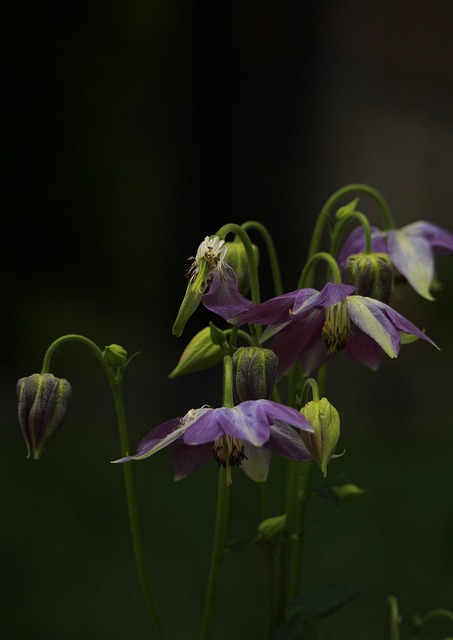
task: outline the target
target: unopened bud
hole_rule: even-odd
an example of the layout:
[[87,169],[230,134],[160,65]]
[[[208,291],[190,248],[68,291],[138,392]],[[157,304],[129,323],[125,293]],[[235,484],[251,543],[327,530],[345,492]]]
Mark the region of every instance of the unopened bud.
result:
[[249,400],[270,399],[273,389],[275,383],[278,361],[276,354],[272,350],[259,347],[241,347],[233,354],[233,388],[235,399],[239,402],[243,402]]
[[114,367],[120,367],[124,365],[127,361],[127,353],[125,349],[119,345],[115,344],[110,345],[105,347],[102,356],[104,362],[107,366]]
[[204,370],[214,366],[222,360],[224,352],[221,346],[212,342],[212,331],[211,327],[206,327],[195,335],[184,350],[177,365],[169,375],[172,378],[185,374]]
[[[249,265],[245,248],[242,241],[235,241],[233,242],[226,242],[227,251],[225,260],[234,270],[236,274],[238,282],[238,289],[243,295],[247,294],[250,288],[250,274]],[[259,250],[256,245],[252,244],[253,251],[256,263],[258,264],[259,258]]]
[[287,518],[286,514],[268,518],[261,522],[258,526],[258,541],[268,542],[272,541],[275,537],[277,535],[283,531],[286,525]]
[[47,443],[60,428],[66,416],[72,393],[70,383],[66,380],[57,378],[49,373],[44,374],[35,374],[20,379],[17,384],[18,404],[18,414],[20,426],[25,438],[29,457],[31,456],[36,460],[40,458],[43,449]]
[[394,269],[389,255],[385,253],[369,253],[351,254],[347,259],[345,267],[345,283],[353,285],[356,289],[355,293],[359,295],[373,298],[381,301],[385,303],[389,301],[393,289],[394,277]]
[[327,474],[327,466],[330,460],[334,455],[335,450],[340,434],[340,418],[338,412],[325,397],[318,400],[314,400],[307,403],[301,410],[302,413],[314,429],[313,433],[301,431],[301,435],[304,443],[312,456],[321,468],[324,478]]

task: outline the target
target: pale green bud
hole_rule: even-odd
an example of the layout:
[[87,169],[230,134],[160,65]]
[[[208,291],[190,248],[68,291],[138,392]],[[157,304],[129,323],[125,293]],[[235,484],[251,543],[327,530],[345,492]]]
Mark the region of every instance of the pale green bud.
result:
[[314,429],[313,433],[301,431],[301,436],[304,443],[314,459],[320,467],[325,478],[327,474],[327,466],[330,460],[334,455],[335,450],[340,434],[340,418],[338,412],[325,397],[318,400],[309,401],[301,410],[302,415],[303,414]]
[[335,486],[330,487],[336,494],[340,500],[353,500],[359,497],[365,493],[365,491],[356,485],[347,483],[343,485]]
[[374,298],[386,303],[390,300],[394,282],[394,269],[389,255],[385,253],[371,253],[369,254],[361,253],[348,256],[345,267],[344,279],[345,283],[355,286],[357,295]]
[[[225,260],[235,271],[238,281],[238,289],[243,295],[247,294],[250,288],[250,271],[246,252],[242,241],[237,240],[233,242],[226,242],[227,251]],[[259,261],[259,250],[256,245],[252,244],[252,247],[256,263],[257,265]]]
[[214,344],[211,337],[211,327],[206,327],[195,335],[184,350],[177,365],[169,375],[172,378],[185,374],[207,369],[216,365],[222,360],[224,353],[222,347],[218,344]]
[[250,400],[270,399],[275,382],[278,363],[278,359],[276,355],[272,350],[260,347],[252,346],[247,347],[241,347],[233,354],[233,388],[235,399],[239,402]]
[[115,344],[110,345],[105,347],[102,356],[104,362],[107,366],[115,368],[123,366],[127,361],[127,353],[125,349],[119,345]]
[[286,514],[268,518],[261,522],[258,527],[258,541],[268,542],[272,541],[275,536],[282,532],[285,528],[287,519]]

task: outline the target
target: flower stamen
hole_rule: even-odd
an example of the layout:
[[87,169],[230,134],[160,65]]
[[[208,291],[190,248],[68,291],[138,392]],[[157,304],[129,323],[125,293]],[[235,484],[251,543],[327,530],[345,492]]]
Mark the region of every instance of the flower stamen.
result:
[[227,474],[226,484],[232,485],[231,468],[235,466],[240,466],[243,460],[248,458],[247,457],[244,452],[244,444],[242,440],[226,435],[215,440],[213,447],[213,454],[215,459],[219,466],[223,466],[226,470]]
[[349,314],[348,316],[347,304],[344,300],[325,309],[325,321],[322,330],[322,337],[327,347],[329,354],[333,354],[343,349],[346,344],[351,332]]

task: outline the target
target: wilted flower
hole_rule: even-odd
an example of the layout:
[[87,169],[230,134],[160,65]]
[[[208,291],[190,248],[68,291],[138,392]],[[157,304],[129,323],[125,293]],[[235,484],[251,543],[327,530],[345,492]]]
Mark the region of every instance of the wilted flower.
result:
[[[383,231],[375,227],[371,227],[371,251],[388,253],[394,266],[398,271],[420,295],[429,300],[433,300],[430,290],[434,279],[434,254],[453,253],[453,234],[433,224],[423,221],[419,221],[395,230]],[[339,255],[339,264],[344,267],[348,256],[365,250],[365,239],[363,227],[357,227],[352,232],[344,244]]]
[[430,338],[403,316],[384,303],[374,299],[353,294],[355,288],[349,285],[329,283],[320,291],[308,288],[294,291],[264,302],[229,320],[234,324],[253,322],[268,325],[262,336],[262,342],[274,335],[272,347],[279,359],[278,377],[290,368],[299,358],[307,374],[313,372],[331,356],[343,349],[352,357],[361,363],[373,369],[379,366],[381,349],[391,358],[397,357],[402,343],[402,336],[420,338],[436,346]]
[[20,379],[17,383],[18,405],[18,412],[19,422],[27,444],[28,456],[32,455],[35,460],[39,459],[43,449],[47,443],[58,430],[64,421],[72,395],[71,387],[68,381],[64,379],[59,379],[49,373],[44,374],[35,374]]
[[209,459],[213,458],[227,470],[227,483],[231,484],[231,468],[239,465],[252,480],[260,482],[267,478],[271,452],[296,460],[308,460],[310,456],[299,434],[291,427],[312,432],[311,424],[295,409],[268,400],[244,401],[233,408],[224,407],[218,408],[205,407],[190,410],[183,418],[175,418],[156,427],[140,443],[136,454],[124,457],[113,462],[124,462],[144,459],[172,444],[177,445],[174,455],[175,481],[184,478]]
[[221,315],[216,309],[222,308],[229,317],[251,306],[251,302],[245,298],[239,293],[237,277],[232,267],[224,261],[227,251],[224,240],[215,236],[205,238],[198,248],[197,252],[192,264],[188,270],[189,281],[185,295],[173,327],[173,334],[180,337],[188,320],[203,299],[203,303],[208,309],[212,309]]

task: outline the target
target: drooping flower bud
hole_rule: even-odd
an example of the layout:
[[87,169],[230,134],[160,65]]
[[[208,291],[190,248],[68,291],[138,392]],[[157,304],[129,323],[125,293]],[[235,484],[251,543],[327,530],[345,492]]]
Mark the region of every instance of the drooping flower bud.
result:
[[72,393],[70,384],[67,380],[56,378],[53,374],[48,373],[44,374],[35,374],[20,379],[17,383],[18,405],[18,414],[20,426],[25,438],[28,452],[27,458],[31,456],[36,460],[40,458],[42,451],[47,443],[60,428],[66,416]]
[[[247,256],[244,245],[239,239],[233,242],[226,242],[227,251],[225,260],[235,271],[238,281],[238,289],[243,295],[247,294],[250,288],[250,274]],[[259,250],[256,245],[252,244],[253,251],[256,263],[259,261]]]
[[[224,352],[221,346],[213,342],[212,335],[213,330],[208,326],[195,335],[188,344],[184,350],[176,366],[169,375],[170,378],[174,378],[180,375],[204,370],[214,366],[222,360]],[[216,337],[219,330],[215,328],[214,332]]]
[[307,448],[320,467],[325,478],[327,474],[327,466],[330,460],[334,455],[335,450],[340,434],[340,420],[338,412],[325,397],[318,400],[314,400],[307,403],[301,410],[302,413],[314,429],[314,433],[306,432],[301,432],[302,439]]
[[275,382],[278,362],[278,358],[272,350],[254,346],[241,347],[233,354],[233,390],[236,402],[243,402],[249,400],[270,399]]
[[394,282],[394,269],[389,255],[385,253],[361,253],[348,256],[345,267],[345,282],[356,287],[356,294],[376,299],[386,303],[390,300]]
[[124,348],[119,345],[115,344],[110,345],[105,347],[102,356],[103,360],[106,365],[114,368],[123,366],[127,361],[127,352]]

